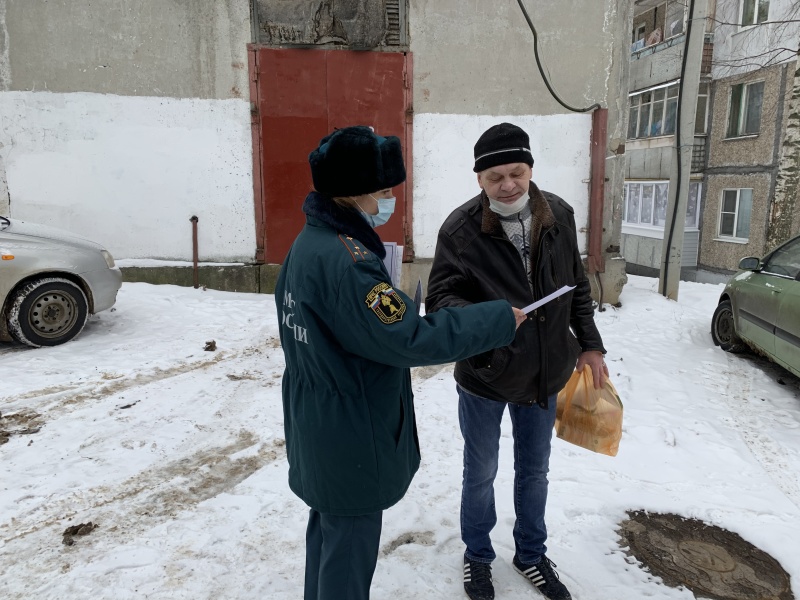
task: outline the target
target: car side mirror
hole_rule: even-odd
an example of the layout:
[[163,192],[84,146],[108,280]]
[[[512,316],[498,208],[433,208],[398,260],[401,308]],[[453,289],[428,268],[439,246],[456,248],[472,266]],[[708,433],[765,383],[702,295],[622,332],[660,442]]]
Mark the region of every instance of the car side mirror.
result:
[[755,257],[747,257],[742,259],[739,263],[738,268],[742,270],[754,271],[758,269],[760,265],[760,259]]

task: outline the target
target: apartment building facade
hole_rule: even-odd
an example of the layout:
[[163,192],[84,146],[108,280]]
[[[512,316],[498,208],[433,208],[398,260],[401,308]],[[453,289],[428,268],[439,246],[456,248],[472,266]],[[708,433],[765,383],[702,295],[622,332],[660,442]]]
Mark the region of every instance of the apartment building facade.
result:
[[[800,122],[795,58],[798,44],[797,3],[790,0],[709,0],[699,92],[696,107],[690,190],[685,221],[682,272],[684,279],[702,278],[702,273],[730,274],[743,256],[760,256],[800,231],[800,211],[797,204],[799,159],[798,144]],[[688,3],[684,0],[640,0],[635,3],[632,34],[626,174],[623,204],[621,245],[630,273],[656,275],[660,267],[663,231],[675,137],[677,96],[680,85]]]

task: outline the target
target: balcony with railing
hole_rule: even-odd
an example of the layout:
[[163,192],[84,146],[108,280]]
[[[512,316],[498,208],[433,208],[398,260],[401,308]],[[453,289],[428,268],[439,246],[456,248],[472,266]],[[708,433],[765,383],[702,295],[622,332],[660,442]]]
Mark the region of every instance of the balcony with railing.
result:
[[[687,13],[685,0],[636,0],[632,34],[633,43],[631,47],[629,91],[634,92],[681,79],[682,60],[686,43]],[[701,74],[710,75],[713,50],[713,34],[706,33],[701,66]]]
[[704,171],[706,163],[707,143],[707,138],[704,134],[703,136],[694,136],[694,143],[692,149],[691,172],[694,173],[699,173]]

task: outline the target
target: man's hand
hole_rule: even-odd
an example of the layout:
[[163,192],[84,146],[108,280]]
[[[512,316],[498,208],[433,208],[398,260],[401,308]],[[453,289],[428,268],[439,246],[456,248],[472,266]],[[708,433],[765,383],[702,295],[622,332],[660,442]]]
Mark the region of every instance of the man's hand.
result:
[[576,370],[580,372],[583,371],[585,365],[589,365],[592,371],[593,381],[595,389],[600,389],[604,384],[609,375],[609,372],[605,362],[603,354],[599,351],[588,351],[582,353],[579,357],[576,366]]
[[516,321],[516,324],[517,330],[521,324],[527,319],[527,315],[520,309],[512,307]]

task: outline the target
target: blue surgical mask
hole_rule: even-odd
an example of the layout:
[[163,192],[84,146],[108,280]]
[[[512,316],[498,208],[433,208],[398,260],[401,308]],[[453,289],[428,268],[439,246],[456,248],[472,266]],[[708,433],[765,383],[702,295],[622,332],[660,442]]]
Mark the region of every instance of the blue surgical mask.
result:
[[[375,198],[372,194],[368,194],[378,203],[378,213],[374,215],[369,214],[361,210],[362,215],[369,224],[374,228],[385,224],[393,214],[395,209],[396,197],[384,198]],[[360,204],[358,209],[361,209]]]

